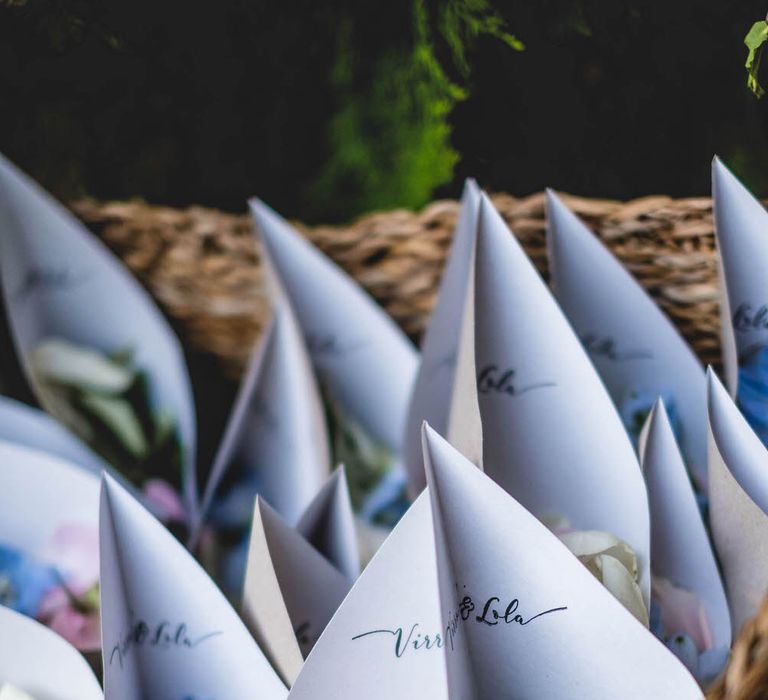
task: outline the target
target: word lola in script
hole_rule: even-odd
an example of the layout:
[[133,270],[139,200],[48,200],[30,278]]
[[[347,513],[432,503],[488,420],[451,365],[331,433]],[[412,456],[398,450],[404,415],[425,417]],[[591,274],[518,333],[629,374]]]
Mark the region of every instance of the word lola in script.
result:
[[109,659],[110,666],[117,659],[122,669],[124,658],[135,648],[145,647],[158,650],[177,649],[193,649],[205,642],[222,634],[222,631],[215,631],[195,636],[190,634],[186,623],[175,624],[165,620],[151,626],[142,619],[133,624],[121,640],[113,647]]
[[497,393],[512,396],[518,396],[534,390],[556,386],[555,382],[544,382],[525,384],[520,384],[516,379],[516,370],[511,368],[501,369],[496,364],[491,364],[482,368],[477,377],[477,384],[478,392],[482,394]]
[[420,623],[413,623],[408,626],[376,629],[360,633],[352,637],[352,641],[375,637],[391,638],[393,645],[392,650],[396,658],[401,658],[408,653],[423,652],[442,648],[447,638],[451,649],[461,621],[493,627],[500,624],[524,627],[550,614],[566,611],[568,606],[559,606],[531,614],[525,614],[520,611],[520,600],[515,598],[503,605],[499,596],[492,596],[486,599],[482,607],[478,609],[471,597],[466,595],[460,601],[456,609],[451,611],[444,635],[440,633],[427,634],[421,631]]

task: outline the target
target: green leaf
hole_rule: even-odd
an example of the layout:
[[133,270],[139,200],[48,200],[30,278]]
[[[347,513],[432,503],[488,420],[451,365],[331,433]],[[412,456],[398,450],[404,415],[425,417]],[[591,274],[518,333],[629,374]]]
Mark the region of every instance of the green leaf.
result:
[[501,41],[514,50],[519,51],[525,50],[525,46],[521,40],[507,30],[507,24],[504,18],[493,6],[489,0],[450,0],[442,6],[439,19],[440,32],[450,48],[453,59],[461,74],[465,77],[469,76],[470,68],[467,52],[477,38],[484,36],[489,36]]
[[352,503],[355,510],[359,510],[366,498],[391,468],[395,461],[394,455],[383,445],[375,440],[342,408],[325,383],[321,383],[321,390],[325,406],[331,440],[332,463],[345,465]]
[[763,20],[755,22],[745,38],[744,43],[748,49],[748,55],[745,65],[748,74],[747,81],[747,86],[757,98],[761,98],[765,92],[758,80],[758,75],[765,43],[768,39],[768,22]]
[[149,445],[131,404],[123,400],[97,394],[83,394],[80,399],[84,407],[91,411],[103,424],[109,428],[122,447],[137,459],[142,459],[147,456]]
[[383,50],[369,66],[363,62],[351,17],[338,23],[336,58],[330,80],[340,107],[329,121],[327,133],[327,155],[308,190],[314,217],[337,216],[336,212],[326,210],[327,203],[343,201],[347,215],[396,207],[420,208],[428,202],[436,188],[451,181],[460,155],[451,143],[452,127],[450,118],[453,108],[468,96],[467,80],[471,72],[470,51],[480,37],[491,37],[516,51],[524,50],[524,44],[510,31],[505,19],[494,7],[494,0],[446,0],[431,14],[427,0],[410,0],[413,31],[409,41]]

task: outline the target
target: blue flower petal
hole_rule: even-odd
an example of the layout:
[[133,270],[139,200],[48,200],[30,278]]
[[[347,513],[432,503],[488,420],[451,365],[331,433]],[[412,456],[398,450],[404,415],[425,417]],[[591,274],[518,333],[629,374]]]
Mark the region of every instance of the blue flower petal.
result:
[[24,615],[36,617],[42,600],[47,593],[61,584],[61,578],[54,568],[40,562],[34,558],[19,551],[0,544],[0,603]]
[[739,369],[738,388],[738,404],[744,416],[764,444],[768,445],[768,347],[764,347],[742,362]]
[[[637,447],[639,436],[647,418],[658,398],[659,394],[652,394],[644,391],[633,389],[627,395],[619,406],[619,411],[626,429],[633,441],[633,444]],[[680,443],[681,425],[674,401],[668,393],[662,392],[661,397],[664,403],[670,423],[676,438]]]
[[393,528],[411,504],[407,496],[406,481],[404,471],[400,465],[394,465],[368,495],[362,504],[360,514],[365,521],[382,525]]

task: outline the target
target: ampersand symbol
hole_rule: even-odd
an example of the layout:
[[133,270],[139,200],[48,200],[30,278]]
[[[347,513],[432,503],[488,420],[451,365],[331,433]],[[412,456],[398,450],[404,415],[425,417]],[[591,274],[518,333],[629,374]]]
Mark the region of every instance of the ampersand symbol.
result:
[[462,600],[459,606],[459,612],[462,619],[466,621],[471,613],[475,608],[475,606],[470,596],[465,596]]

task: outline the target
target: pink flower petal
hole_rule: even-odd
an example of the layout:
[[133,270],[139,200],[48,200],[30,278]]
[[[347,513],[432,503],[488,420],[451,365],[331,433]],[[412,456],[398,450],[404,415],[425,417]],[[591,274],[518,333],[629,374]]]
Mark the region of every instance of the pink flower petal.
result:
[[45,622],[49,628],[64,638],[81,651],[94,651],[100,649],[100,625],[99,616],[94,613],[86,615],[69,607],[60,609]]
[[75,595],[79,595],[91,588],[99,579],[99,545],[97,529],[90,524],[72,522],[62,525],[57,529],[43,554],[44,559],[54,564],[59,571],[64,577],[68,587]]
[[692,639],[700,654],[714,647],[714,639],[708,621],[706,610],[700,600],[694,593],[676,586],[666,579],[659,577],[652,577],[652,597],[658,602],[661,613],[661,620],[666,636],[671,637],[678,634],[686,634]]
[[158,518],[165,522],[185,522],[186,518],[186,513],[181,499],[179,495],[168,482],[160,479],[151,479],[144,484],[143,493],[150,507]]
[[96,611],[84,613],[73,608],[70,596],[64,588],[59,587],[51,590],[41,602],[37,617],[44,624],[64,638],[81,651],[97,651],[100,647],[100,628],[99,617]]

